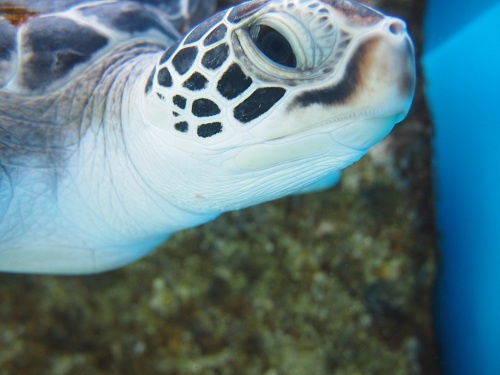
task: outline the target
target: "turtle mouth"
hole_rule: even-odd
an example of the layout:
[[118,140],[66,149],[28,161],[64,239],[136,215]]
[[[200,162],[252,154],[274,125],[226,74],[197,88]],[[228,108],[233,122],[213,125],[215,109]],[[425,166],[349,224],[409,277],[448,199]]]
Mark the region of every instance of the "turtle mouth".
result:
[[365,151],[386,137],[396,124],[400,122],[406,116],[405,112],[401,111],[394,114],[381,117],[377,117],[364,120],[359,120],[345,125],[330,132],[330,136],[338,143],[346,147],[353,149]]
[[289,135],[271,139],[264,143],[252,145],[241,150],[235,157],[235,162],[242,170],[261,170],[279,166],[289,163],[296,163],[309,159],[330,160],[333,169],[341,169],[359,159],[369,148],[377,143],[391,131],[395,124],[404,118],[406,112],[400,111],[393,114],[363,119],[355,119],[340,126],[325,125],[315,126],[298,134]]

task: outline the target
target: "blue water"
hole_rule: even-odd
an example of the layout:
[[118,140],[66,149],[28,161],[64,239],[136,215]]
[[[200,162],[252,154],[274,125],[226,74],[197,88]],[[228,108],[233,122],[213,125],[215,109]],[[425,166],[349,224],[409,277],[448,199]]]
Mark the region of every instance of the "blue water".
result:
[[440,233],[439,244],[441,265],[436,303],[436,328],[441,349],[439,358],[444,374],[456,375],[469,374],[500,374],[500,1],[484,0],[467,1],[429,0],[426,28],[426,47],[423,60],[426,80],[426,90],[435,126],[434,156],[437,220]]

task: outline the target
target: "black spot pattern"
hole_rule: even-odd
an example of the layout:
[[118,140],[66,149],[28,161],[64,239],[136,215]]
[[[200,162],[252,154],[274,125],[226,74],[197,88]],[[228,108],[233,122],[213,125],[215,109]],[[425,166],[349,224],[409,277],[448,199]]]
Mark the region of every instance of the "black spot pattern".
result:
[[233,99],[235,98],[249,88],[252,83],[252,79],[243,72],[238,64],[232,64],[223,75],[217,84],[217,88],[221,95],[228,99]]
[[171,46],[164,52],[159,61],[159,63],[160,65],[165,63],[166,61],[170,59],[170,58],[178,48],[180,44],[180,42],[177,43]]
[[[33,18],[25,23],[25,33],[23,38],[22,49],[27,50],[24,55],[29,57],[24,66],[22,73],[23,84],[32,89],[41,88],[66,75],[76,66],[89,60],[99,50],[107,45],[108,39],[91,27],[79,24],[72,20],[56,16]],[[33,53],[26,52],[31,50]]]
[[173,83],[171,74],[170,74],[169,70],[165,67],[164,67],[159,70],[157,78],[158,84],[164,87],[171,87]]
[[220,113],[220,109],[217,105],[217,104],[212,101],[208,99],[202,98],[203,99],[198,99],[193,102],[192,108],[192,112],[195,116],[200,117],[207,117],[216,115]]
[[175,129],[181,132],[186,133],[188,130],[189,126],[188,122],[184,121],[183,121],[176,123],[174,126]]
[[221,21],[225,14],[225,12],[221,12],[216,14],[202,23],[192,30],[186,38],[184,42],[185,45],[199,41],[213,26]]
[[181,115],[177,112],[173,111],[172,113],[174,117],[178,117]]
[[145,93],[147,94],[151,91],[155,74],[156,74],[156,66],[152,71],[148,78],[145,88]]
[[196,91],[201,90],[205,88],[208,82],[208,80],[201,74],[197,72],[196,72],[192,74],[190,78],[186,80],[183,84],[184,87],[192,91]]
[[228,57],[229,53],[229,49],[228,45],[224,43],[210,50],[205,53],[202,59],[202,65],[208,69],[214,70],[218,68],[225,62]]
[[187,100],[186,98],[180,95],[175,95],[172,100],[173,100],[174,105],[175,105],[181,109],[185,109],[186,108],[186,104]]
[[285,89],[278,87],[270,87],[268,88],[261,88],[252,93],[249,97],[234,109],[234,117],[242,123],[247,123],[257,118],[266,112],[271,108],[282,98],[286,91]]
[[172,62],[174,66],[177,71],[181,75],[185,73],[190,69],[194,62],[196,58],[198,51],[197,47],[188,47],[178,51],[174,57],[173,56]]
[[205,46],[208,46],[220,41],[221,40],[225,37],[227,31],[227,27],[223,24],[221,24],[215,28],[204,40],[204,42],[203,42]]
[[212,123],[203,124],[197,127],[197,135],[203,138],[207,138],[219,133],[222,132],[222,124],[219,122],[214,122]]

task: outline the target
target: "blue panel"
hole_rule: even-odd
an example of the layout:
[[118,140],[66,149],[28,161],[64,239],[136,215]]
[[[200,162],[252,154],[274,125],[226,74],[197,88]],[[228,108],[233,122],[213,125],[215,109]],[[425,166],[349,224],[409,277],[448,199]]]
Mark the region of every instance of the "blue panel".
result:
[[[437,34],[423,59],[426,79],[426,89],[436,129],[434,144],[435,154],[436,204],[442,261],[436,302],[437,332],[443,350],[440,357],[444,374],[500,374],[500,30],[500,3],[496,1],[459,2],[455,1],[431,0],[426,36]],[[448,19],[449,12],[456,15],[457,19]],[[433,13],[441,7],[441,14]]]
[[426,31],[425,35],[426,47],[426,51],[430,52],[451,37],[469,25],[469,23],[473,22],[490,8],[499,2],[498,0],[428,0],[426,14]]

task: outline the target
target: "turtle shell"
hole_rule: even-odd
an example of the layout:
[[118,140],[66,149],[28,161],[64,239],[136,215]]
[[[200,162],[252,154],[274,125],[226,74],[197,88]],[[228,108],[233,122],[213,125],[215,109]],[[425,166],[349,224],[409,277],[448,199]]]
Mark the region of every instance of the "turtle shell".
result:
[[213,2],[190,2],[186,4],[187,0],[161,2],[157,0],[141,1],[115,1],[87,2],[73,0],[41,1],[18,0],[0,4],[0,86],[3,90],[26,94],[41,94],[57,88],[71,80],[75,75],[84,72],[84,68],[121,44],[140,39],[159,44],[162,49],[180,38],[180,33],[189,28],[190,24],[212,11]]

